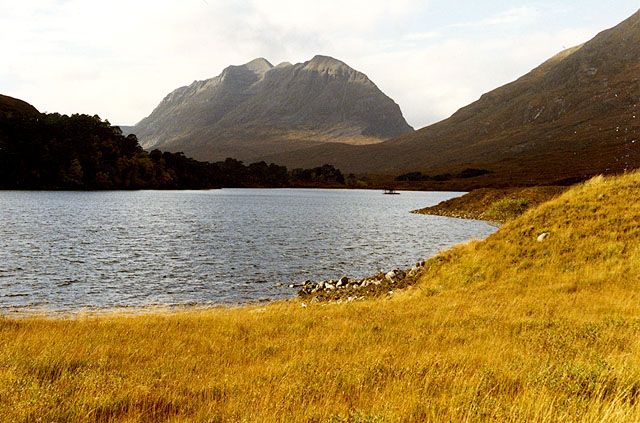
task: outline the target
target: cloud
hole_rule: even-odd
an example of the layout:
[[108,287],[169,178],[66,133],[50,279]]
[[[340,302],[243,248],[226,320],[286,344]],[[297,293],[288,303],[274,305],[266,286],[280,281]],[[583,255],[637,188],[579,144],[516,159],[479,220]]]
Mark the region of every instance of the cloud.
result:
[[386,23],[390,20],[404,16],[425,5],[425,1],[407,0],[396,0],[392,2],[385,0],[335,0],[313,1],[308,2],[292,0],[272,0],[268,1],[252,0],[250,4],[253,11],[258,19],[282,28],[293,29],[300,31],[313,31],[321,34],[323,30],[327,32],[354,32],[372,31],[382,22]]
[[[220,0],[151,0],[98,2],[94,0],[32,0],[28,2],[0,0],[0,37],[3,41],[4,62],[0,69],[0,91],[25,99],[41,109],[66,113],[97,113],[115,123],[132,124],[147,115],[169,91],[195,80],[213,77],[229,64],[241,64],[261,55],[274,63],[282,61],[301,62],[319,53],[331,55],[366,73],[382,90],[399,103],[411,124],[420,127],[449,115],[484,92],[520,76],[562,48],[583,42],[594,35],[594,29],[577,26],[571,31],[548,30],[544,33],[531,30],[547,15],[546,9],[529,6],[514,7],[484,18],[456,25],[454,16],[441,21],[432,19],[432,6],[438,1],[404,0],[327,0],[323,1],[257,0],[224,1]],[[503,26],[513,29],[509,39],[499,30]]]
[[220,62],[233,58],[235,46],[227,41],[226,33],[232,33],[238,21],[226,20],[212,26],[212,17],[235,16],[222,1],[208,5],[201,2],[182,4],[170,1],[134,2],[115,0],[108,3],[72,0],[62,2],[50,0],[30,2],[2,2],[3,14],[0,18],[0,38],[13,41],[3,46],[4,56],[10,58],[8,69],[3,72],[3,80],[10,80],[17,94],[49,111],[98,113],[115,121],[133,122],[149,111],[167,91],[187,81],[187,74],[202,74],[203,58],[220,57]]
[[458,23],[450,25],[451,28],[475,28],[490,27],[504,25],[521,25],[533,22],[540,16],[540,12],[537,7],[529,6],[523,6],[521,7],[513,8],[500,12],[493,16],[475,21]]
[[3,90],[12,88],[12,94],[22,97],[45,109],[69,113],[77,112],[98,113],[116,122],[133,123],[148,113],[168,91],[197,79],[209,78],[217,74],[227,65],[243,63],[262,55],[274,61],[299,61],[308,59],[315,53],[348,52],[346,46],[353,45],[356,38],[375,33],[382,25],[406,15],[425,2],[416,0],[401,0],[393,3],[381,0],[328,0],[321,2],[274,0],[268,1],[249,0],[237,2],[192,0],[181,2],[168,0],[142,1],[114,0],[107,2],[80,0],[37,0],[26,2],[0,0],[0,39],[12,41],[2,47],[10,65],[1,72]]
[[528,72],[567,46],[578,45],[593,35],[587,29],[557,31],[549,33],[534,33],[508,38],[490,38],[471,42],[465,38],[452,38],[420,48],[373,54],[364,59],[361,65],[382,90],[401,104],[406,119],[416,127],[422,127],[448,117],[460,108],[476,100],[484,93],[512,81]]
[[436,31],[431,31],[427,32],[422,32],[410,33],[403,35],[402,39],[406,41],[417,42],[422,42],[436,38],[441,37],[442,34]]

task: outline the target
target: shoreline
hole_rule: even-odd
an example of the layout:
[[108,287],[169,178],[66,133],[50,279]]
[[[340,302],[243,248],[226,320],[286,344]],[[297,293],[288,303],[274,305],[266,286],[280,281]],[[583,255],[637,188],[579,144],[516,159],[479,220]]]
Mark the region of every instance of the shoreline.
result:
[[[31,308],[27,306],[19,306],[8,308],[0,308],[0,321],[7,320],[39,319],[57,321],[72,321],[86,318],[90,319],[94,318],[156,316],[167,316],[185,313],[216,311],[250,310],[254,308],[295,303],[300,303],[304,308],[308,302],[325,304],[375,299],[385,295],[392,295],[397,290],[404,290],[416,284],[421,276],[437,258],[443,252],[439,252],[431,257],[418,261],[412,268],[402,269],[397,268],[386,272],[382,272],[362,278],[349,278],[345,276],[337,280],[330,280],[315,282],[308,280],[303,283],[289,285],[289,288],[302,288],[287,298],[268,298],[243,302],[225,303],[148,304],[144,305],[101,307],[83,307],[76,310],[48,310],[40,308]],[[316,287],[321,284],[327,287],[312,293],[310,287]],[[366,282],[366,286],[355,285],[356,282],[361,283]],[[342,285],[340,281],[345,279],[349,280]],[[306,293],[302,292],[306,289],[310,290]],[[455,244],[452,248],[462,244]]]
[[296,297],[285,299],[269,299],[252,301],[244,303],[214,304],[178,304],[170,305],[154,304],[135,306],[95,307],[85,307],[75,310],[51,310],[33,309],[29,310],[28,307],[17,307],[7,313],[0,312],[0,322],[4,319],[8,320],[35,319],[70,321],[86,318],[120,317],[157,316],[194,312],[203,312],[219,310],[232,310],[270,305],[276,303],[285,302],[297,299]]

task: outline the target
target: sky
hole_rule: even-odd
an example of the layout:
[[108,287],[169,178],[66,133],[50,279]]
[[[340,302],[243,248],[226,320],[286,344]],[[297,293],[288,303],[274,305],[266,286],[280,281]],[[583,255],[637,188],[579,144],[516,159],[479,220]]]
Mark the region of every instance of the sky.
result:
[[398,103],[407,121],[417,129],[445,118],[486,92],[518,78],[563,49],[586,42],[601,31],[614,26],[640,9],[640,0],[521,1],[493,0],[176,0],[32,0],[26,1],[0,0],[0,38],[3,58],[0,64],[0,93],[25,100],[44,112],[97,114],[113,124],[132,125],[148,115],[166,94],[181,86],[216,76],[228,65],[239,65],[262,56],[275,65],[284,61],[295,63],[307,61],[317,54],[329,55],[368,75],[382,91]]

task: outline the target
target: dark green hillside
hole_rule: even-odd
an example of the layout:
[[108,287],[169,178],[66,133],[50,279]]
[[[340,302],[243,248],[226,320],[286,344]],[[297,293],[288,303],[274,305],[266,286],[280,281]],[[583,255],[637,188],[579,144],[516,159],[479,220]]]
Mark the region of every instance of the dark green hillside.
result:
[[56,114],[42,114],[26,102],[5,96],[0,96],[0,189],[23,189],[27,190],[44,189],[100,190],[121,189],[205,189],[227,187],[335,186],[344,184],[344,179],[339,171],[331,166],[308,170],[297,169],[290,174],[286,167],[261,162],[245,165],[240,161],[229,158],[224,161],[215,163],[203,162],[188,158],[182,153],[172,153],[155,150],[148,152],[142,149],[135,135],[124,135],[119,128],[96,116],[75,114],[71,116]]
[[4,189],[126,189],[187,187],[192,188],[210,188],[219,186],[219,177],[214,168],[176,154],[148,153],[144,152],[133,135],[123,136],[120,130],[97,116],[79,115],[68,116],[56,114],[17,114],[10,111],[0,119],[0,187]]

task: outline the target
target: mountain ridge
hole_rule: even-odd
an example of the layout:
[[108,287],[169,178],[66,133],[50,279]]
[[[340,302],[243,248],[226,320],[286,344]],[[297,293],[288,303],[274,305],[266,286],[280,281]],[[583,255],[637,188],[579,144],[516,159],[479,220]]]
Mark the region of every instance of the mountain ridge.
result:
[[178,88],[167,95],[150,115],[128,130],[136,134],[146,149],[158,148],[170,151],[180,151],[202,160],[211,160],[232,157],[248,160],[283,151],[293,151],[328,142],[357,143],[376,143],[414,130],[406,122],[397,104],[383,93],[366,75],[329,56],[316,55],[311,60],[293,65],[286,62],[274,66],[264,58],[258,58],[242,65],[226,67],[218,76]]

